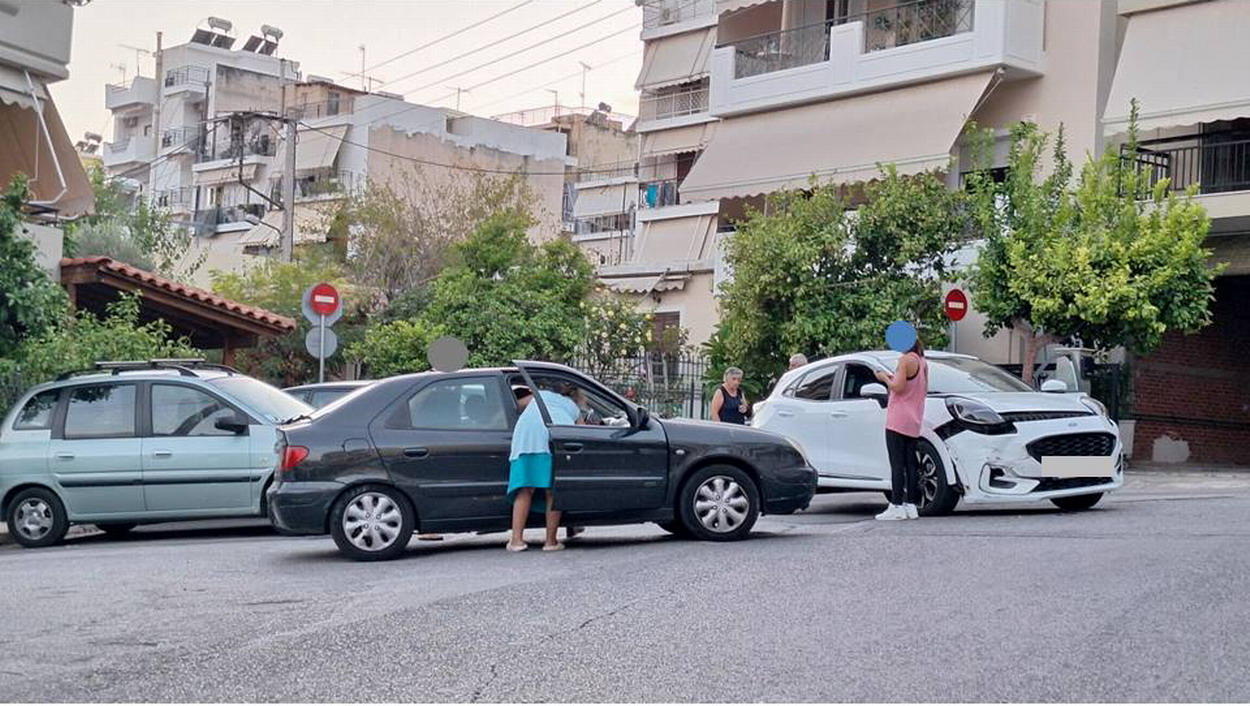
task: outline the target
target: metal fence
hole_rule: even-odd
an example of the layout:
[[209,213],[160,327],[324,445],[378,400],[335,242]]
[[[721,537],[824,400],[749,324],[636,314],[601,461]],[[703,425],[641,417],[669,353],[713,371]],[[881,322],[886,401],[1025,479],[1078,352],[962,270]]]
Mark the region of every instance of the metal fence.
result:
[[1198,185],[1200,194],[1250,190],[1250,139],[1224,139],[1220,136],[1202,135],[1191,135],[1160,141],[1142,142],[1135,155],[1129,155],[1127,145],[1121,146],[1121,158],[1133,161],[1144,170],[1148,183],[1142,185],[1141,197],[1147,196],[1157,181],[1166,178],[1171,179],[1171,188],[1182,192],[1192,185]]
[[661,418],[706,418],[712,394],[711,390],[706,389],[704,380],[708,367],[707,359],[691,354],[671,354],[656,351],[630,357],[601,360],[585,355],[579,355],[568,364],[587,373],[622,396],[649,409],[651,413]]
[[[1113,363],[1096,363],[1089,369],[1087,379],[1090,384],[1090,396],[1107,406],[1109,416],[1116,421],[1130,416],[1130,374],[1126,365]],[[1036,388],[1040,385],[1039,380],[1046,373],[1055,369],[1054,364],[1035,366],[1032,386]],[[1019,364],[1000,364],[996,366],[1018,378],[1023,378],[1023,366]]]
[[640,120],[658,120],[707,113],[709,106],[709,88],[705,81],[696,86],[675,90],[666,90],[644,95],[640,101],[639,116]]

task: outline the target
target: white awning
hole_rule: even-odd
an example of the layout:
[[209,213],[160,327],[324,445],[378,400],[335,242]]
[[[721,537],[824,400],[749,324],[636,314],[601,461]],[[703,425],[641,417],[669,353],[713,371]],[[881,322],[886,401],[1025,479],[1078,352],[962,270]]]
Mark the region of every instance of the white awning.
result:
[[961,133],[967,118],[985,91],[994,74],[980,73],[885,92],[722,120],[709,144],[679,188],[683,202],[750,196],[806,187],[813,174],[820,182],[847,183],[871,180],[879,176],[879,165],[893,164],[901,175],[948,168],[953,147]]
[[1115,76],[1103,116],[1106,132],[1115,133],[1127,130],[1131,99],[1136,98],[1140,105],[1139,128],[1143,130],[1184,126],[1250,116],[1250,41],[1250,13],[1244,0],[1216,0],[1188,4],[1130,15]]
[[668,291],[684,289],[686,283],[692,276],[688,273],[683,272],[671,274],[667,273],[658,276],[650,275],[631,277],[603,278],[599,281],[607,288],[620,293],[626,293],[647,294],[654,291]]
[[333,166],[348,129],[348,125],[338,125],[315,129],[303,129],[298,132],[296,154],[296,174],[307,172],[328,169]]
[[[0,65],[0,103],[15,105],[34,110],[35,104],[25,72],[10,66]],[[32,77],[35,93],[40,101],[47,100],[48,96],[45,86],[41,81]]]
[[0,96],[7,96],[0,104],[0,181],[5,189],[15,174],[22,173],[29,177],[32,201],[47,203],[62,216],[76,216],[93,210],[94,194],[87,174],[53,101],[41,83],[37,83],[36,93],[42,104],[42,115],[34,109],[35,101],[26,93],[27,101],[18,100],[1,88]]
[[644,133],[642,134],[641,155],[644,159],[650,157],[657,157],[686,152],[696,152],[704,149],[714,134],[717,123],[712,122],[702,124]]
[[712,256],[718,219],[716,215],[699,215],[689,217],[649,221],[642,223],[634,263],[683,263],[702,260]]
[[193,171],[194,181],[195,186],[216,186],[231,183],[236,183],[241,179],[245,182],[254,181],[260,165],[254,162],[249,163],[245,162],[241,166],[237,163],[231,163],[225,166],[202,170]]
[[715,43],[715,26],[666,37],[647,42],[644,52],[643,64],[636,83],[636,89],[657,89],[694,80],[707,74],[710,55]]
[[782,0],[716,0],[716,7],[718,14],[722,14],[739,11],[745,9],[768,2],[778,1]]
[[638,196],[638,186],[636,182],[630,182],[590,188],[579,188],[576,192],[577,196],[574,205],[574,218],[580,218],[601,215],[625,213],[637,204]]

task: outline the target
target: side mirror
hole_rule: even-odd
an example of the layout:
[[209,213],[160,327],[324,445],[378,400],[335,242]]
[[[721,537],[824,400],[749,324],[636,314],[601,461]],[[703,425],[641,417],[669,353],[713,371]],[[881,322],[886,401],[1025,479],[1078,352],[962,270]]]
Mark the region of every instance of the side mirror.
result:
[[870,383],[863,386],[860,391],[861,396],[869,398],[879,398],[888,397],[888,393],[886,387],[880,383]]
[[650,414],[648,409],[640,406],[636,408],[635,419],[635,428],[639,429],[643,429],[648,426],[650,418]]
[[1042,383],[1041,388],[1041,392],[1054,393],[1066,393],[1068,390],[1068,385],[1063,380],[1052,378]]
[[215,428],[219,430],[226,431],[238,435],[246,433],[249,427],[249,419],[244,415],[236,413],[234,416],[218,419],[215,423]]

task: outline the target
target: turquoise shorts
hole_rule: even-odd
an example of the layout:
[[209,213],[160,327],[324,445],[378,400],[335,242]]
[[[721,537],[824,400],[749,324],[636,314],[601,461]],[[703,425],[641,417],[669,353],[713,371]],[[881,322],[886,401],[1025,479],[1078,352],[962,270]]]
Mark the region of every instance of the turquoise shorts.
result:
[[[509,484],[507,494],[509,500],[514,500],[516,491],[524,488],[551,489],[553,482],[553,456],[548,453],[536,453],[534,454],[523,454],[510,462]],[[545,512],[545,498],[540,495],[533,499],[532,512]]]

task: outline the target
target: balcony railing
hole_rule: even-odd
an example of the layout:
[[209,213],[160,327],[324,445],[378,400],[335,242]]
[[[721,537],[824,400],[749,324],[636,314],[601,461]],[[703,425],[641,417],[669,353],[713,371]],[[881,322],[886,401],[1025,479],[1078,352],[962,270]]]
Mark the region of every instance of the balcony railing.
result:
[[578,235],[586,235],[610,233],[632,232],[634,221],[634,212],[624,212],[590,217],[575,220],[574,232]]
[[864,24],[864,52],[869,53],[941,38],[972,31],[975,0],[915,0],[893,6],[835,18],[824,22],[755,36],[735,42],[735,78],[744,78],[827,61],[830,57],[830,27],[860,21]]
[[687,21],[700,17],[712,16],[716,14],[716,0],[647,0],[642,3],[643,13],[643,29],[654,29]]
[[[1199,193],[1208,194],[1250,190],[1250,138],[1232,137],[1214,137],[1209,134],[1142,143],[1138,147],[1135,159],[1148,176],[1149,188],[1160,179],[1167,178],[1171,180],[1171,188],[1178,191],[1186,190],[1192,185],[1197,185]],[[1122,148],[1122,157],[1128,160],[1127,145]]]
[[208,68],[200,66],[190,65],[172,69],[166,72],[163,85],[168,88],[187,85],[200,86],[206,85],[210,79],[210,72]]
[[181,127],[168,129],[163,132],[161,138],[161,149],[189,149],[196,152],[203,150],[204,132],[200,127]]
[[313,199],[317,197],[347,195],[355,192],[364,186],[365,179],[363,174],[350,171],[342,170],[338,171],[329,171],[303,177],[296,180],[296,199]]
[[306,120],[337,116],[351,112],[349,101],[341,97],[321,101],[304,103],[287,108],[287,116],[297,120]]
[[676,205],[680,202],[678,191],[679,180],[675,179],[662,180],[647,182],[640,185],[640,207],[645,208],[657,208]]
[[187,210],[195,206],[196,187],[181,187],[173,189],[164,190],[155,192],[151,201],[156,207],[177,211]]
[[196,162],[209,162],[219,160],[237,159],[244,156],[256,156],[271,157],[275,156],[277,140],[265,133],[247,141],[221,144],[212,144],[206,150],[197,155]]
[[260,219],[264,217],[266,210],[264,204],[244,204],[230,207],[216,206],[196,211],[193,219],[200,234],[209,234],[215,232],[218,226],[233,223],[250,223],[249,218]]
[[676,91],[660,92],[643,96],[640,102],[640,120],[660,120],[706,113],[709,105],[709,87],[704,83],[695,87],[691,87]]

